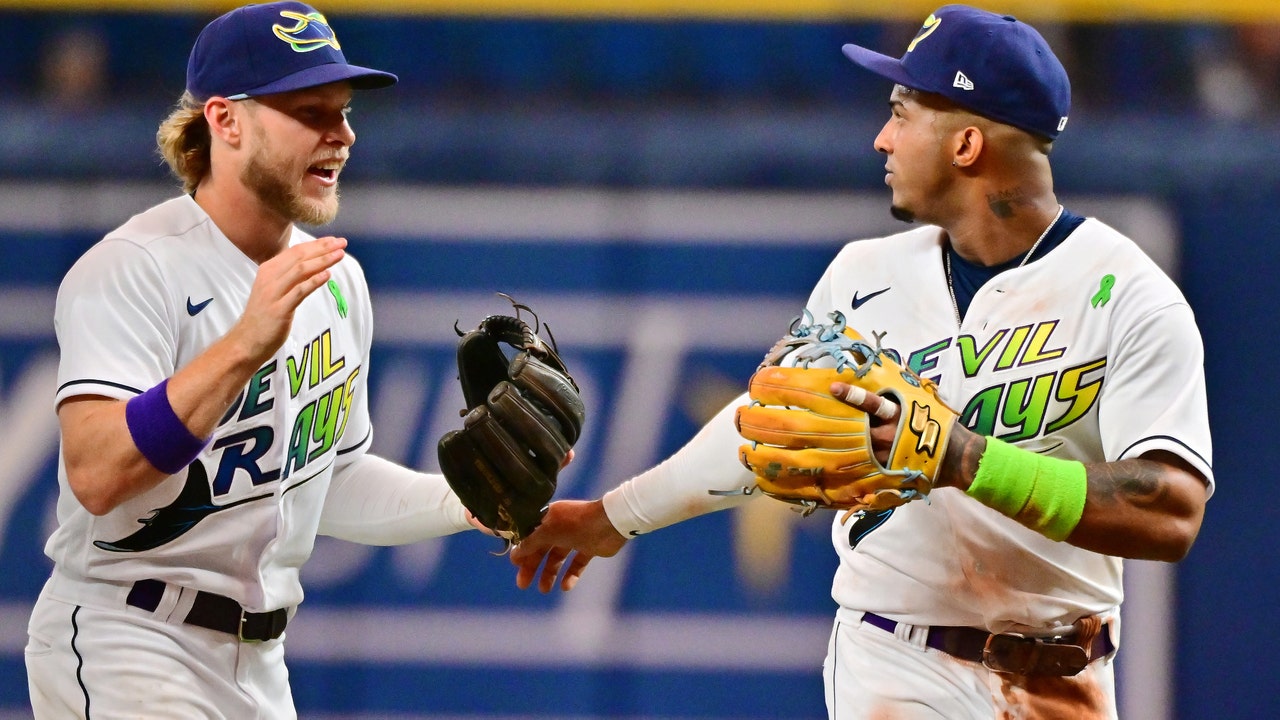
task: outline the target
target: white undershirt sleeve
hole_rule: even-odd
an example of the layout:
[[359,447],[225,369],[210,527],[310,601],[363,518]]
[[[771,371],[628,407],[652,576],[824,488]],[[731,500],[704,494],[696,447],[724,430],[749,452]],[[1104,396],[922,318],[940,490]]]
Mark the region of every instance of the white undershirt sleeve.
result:
[[[750,401],[745,394],[733,400],[704,426],[685,446],[659,465],[636,476],[604,495],[603,506],[608,519],[621,534],[628,537],[649,532],[702,514],[734,507],[759,494],[746,495],[741,491],[755,488],[754,475],[738,461],[738,447],[744,442],[734,426],[735,408]],[[712,495],[711,490],[735,493],[730,495]]]
[[474,528],[467,522],[465,509],[442,475],[421,473],[380,457],[366,453],[335,470],[325,501],[319,528],[319,534],[368,545],[403,545]]

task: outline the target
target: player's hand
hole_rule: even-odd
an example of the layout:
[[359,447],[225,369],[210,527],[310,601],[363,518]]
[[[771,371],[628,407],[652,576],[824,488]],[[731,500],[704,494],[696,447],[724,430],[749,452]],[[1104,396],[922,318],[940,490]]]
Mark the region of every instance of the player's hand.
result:
[[833,396],[847,404],[867,412],[870,418],[871,426],[872,447],[878,461],[887,464],[894,439],[901,410],[899,406],[890,399],[871,393],[860,387],[840,382],[833,382],[829,388]]
[[[887,462],[902,409],[892,400],[867,392],[861,388],[843,383],[837,382],[831,384],[830,391],[837,399],[867,412],[871,418],[873,450],[881,463]],[[934,487],[956,486],[964,491],[972,480],[972,471],[965,475],[963,456],[979,457],[985,447],[985,439],[969,430],[960,423],[955,423],[952,428],[947,454],[939,469],[938,477],[934,479]]]
[[266,359],[278,350],[288,335],[295,312],[302,301],[330,279],[330,269],[345,256],[346,238],[324,237],[316,240],[292,246],[260,265],[241,318],[229,333],[253,358]]
[[609,557],[618,553],[627,541],[609,522],[601,501],[578,501],[566,500],[552,503],[538,528],[515,547],[510,554],[511,562],[518,567],[516,583],[520,589],[528,589],[537,577],[539,592],[548,593],[555,587],[557,577],[564,571],[559,585],[563,591],[572,590],[592,557]]
[[509,531],[500,531],[486,526],[469,510],[465,510],[465,517],[468,523],[475,529],[486,535],[508,541],[512,540],[514,534]]
[[[487,535],[501,539],[511,541],[514,537],[514,533],[510,531],[501,531],[485,526],[469,509],[465,509],[465,518],[470,525],[475,529]],[[568,466],[572,461],[575,453],[572,448],[568,452],[564,461],[561,465],[561,469]]]

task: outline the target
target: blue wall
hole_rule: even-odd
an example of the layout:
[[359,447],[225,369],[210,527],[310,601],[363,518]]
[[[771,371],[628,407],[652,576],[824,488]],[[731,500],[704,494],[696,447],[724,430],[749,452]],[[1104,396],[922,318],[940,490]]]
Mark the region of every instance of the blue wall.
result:
[[[901,29],[871,26],[381,20],[361,18],[337,25],[352,59],[394,69],[406,78],[402,90],[360,98],[353,121],[360,136],[347,180],[353,185],[390,181],[501,186],[754,189],[881,192],[882,161],[870,148],[889,90],[851,69],[837,51],[842,41],[892,44]],[[1077,107],[1053,157],[1063,193],[1148,195],[1171,207],[1183,245],[1180,278],[1204,334],[1218,483],[1199,541],[1177,572],[1176,713],[1182,720],[1273,717],[1280,702],[1280,659],[1271,651],[1280,639],[1268,612],[1280,602],[1280,564],[1272,539],[1280,514],[1267,500],[1280,449],[1270,435],[1277,396],[1268,367],[1279,334],[1280,126],[1273,116],[1232,122],[1206,115],[1177,76],[1192,64],[1193,43],[1205,28],[1118,25],[1067,32],[1083,36]],[[204,18],[134,15],[6,14],[0,24],[0,177],[110,183],[164,178],[151,148],[155,123],[180,89],[186,45]],[[440,648],[432,660],[326,658],[321,649],[304,643],[294,666],[300,707],[310,711],[546,713],[715,717],[821,717],[818,669],[790,659],[776,675],[739,666],[733,672],[662,668],[659,662],[566,663],[538,670],[518,658],[482,667]],[[775,308],[802,300],[831,251],[778,235],[751,246],[638,243],[632,238],[573,247],[437,237],[400,245],[393,237],[361,249],[373,286],[443,304],[421,318],[447,326],[459,315],[447,298],[504,289],[548,297],[570,294],[655,302],[667,298],[740,296]],[[734,563],[733,519],[704,518],[636,543],[620,585],[624,611],[647,618],[670,612],[747,618],[755,626],[775,612],[793,620],[805,639],[829,617],[829,552],[821,522],[796,528],[786,583],[762,594]],[[510,610],[535,629],[563,608],[564,599],[516,593],[505,561],[489,557],[480,538],[458,538],[413,556],[383,549],[345,565],[341,550],[329,548],[305,607],[327,621],[352,605],[423,610],[415,622],[449,622],[448,612],[473,605]],[[34,83],[43,41],[72,23],[100,28],[110,40],[112,94],[89,112],[50,108]],[[41,576],[53,461],[45,458],[33,484],[14,499],[0,544],[0,602],[11,608],[35,595]],[[1,238],[0,291],[48,289],[98,230],[11,232]],[[386,341],[372,382],[392,384],[391,370],[422,372],[423,400],[401,458],[420,463],[450,374],[444,340]],[[677,396],[714,378],[742,381],[763,348],[746,343],[731,349],[693,348],[689,370],[674,385]],[[11,401],[16,384],[50,347],[48,335],[0,336],[0,399]],[[624,349],[601,345],[573,356],[606,398],[619,381]],[[674,450],[701,421],[697,410],[673,403],[649,454],[654,459]],[[20,706],[26,694],[19,657],[0,656],[0,709]],[[567,492],[587,497],[600,470],[589,461],[574,469]],[[762,267],[773,277],[767,298],[750,294]],[[30,310],[6,304],[0,318],[8,326]],[[506,49],[537,62],[503,62]],[[696,549],[701,562],[672,565]],[[4,618],[4,638],[22,621]]]

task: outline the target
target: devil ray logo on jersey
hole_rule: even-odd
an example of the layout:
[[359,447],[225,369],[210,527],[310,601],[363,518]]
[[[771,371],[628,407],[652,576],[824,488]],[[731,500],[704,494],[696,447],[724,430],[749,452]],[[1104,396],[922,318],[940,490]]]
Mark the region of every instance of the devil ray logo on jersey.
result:
[[[172,504],[153,510],[148,517],[137,520],[144,527],[117,541],[94,541],[95,546],[113,552],[138,552],[157,548],[182,536],[210,515],[250,502],[272,497],[274,492],[257,492],[260,487],[277,482],[294,481],[282,491],[287,492],[308,482],[332,462],[332,454],[345,431],[361,367],[348,368],[344,356],[334,356],[331,330],[326,330],[304,346],[299,355],[286,357],[284,378],[277,378],[279,364],[275,359],[257,371],[221,420],[209,451],[189,466],[183,488]],[[293,419],[283,454],[277,444],[276,429],[269,423],[277,398],[276,379],[284,379],[289,399],[305,396],[311,399],[290,413]],[[246,496],[221,505],[216,501],[248,483],[252,491]],[[206,464],[218,467],[211,478]]]
[[856,548],[859,543],[869,534],[880,527],[893,515],[895,508],[887,508],[882,510],[866,511],[858,514],[856,519],[849,529],[848,537],[850,549]]
[[177,499],[168,506],[154,510],[149,517],[137,520],[144,527],[125,538],[112,542],[94,541],[94,545],[105,550],[117,552],[139,552],[153,549],[169,542],[187,532],[203,519],[213,514],[239,505],[269,497],[269,493],[241,499],[221,506],[213,504],[207,472],[202,464],[197,460],[188,467],[187,478],[182,490]]

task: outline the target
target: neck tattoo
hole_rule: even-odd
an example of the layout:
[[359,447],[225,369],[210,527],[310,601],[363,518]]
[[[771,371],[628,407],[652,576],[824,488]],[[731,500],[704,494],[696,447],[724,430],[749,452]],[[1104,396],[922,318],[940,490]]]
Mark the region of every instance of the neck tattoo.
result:
[[[951,251],[949,246],[944,251],[944,268],[947,285],[956,321],[958,328],[962,323],[962,318],[954,290],[950,257]],[[1053,219],[1029,249],[1016,268],[1024,267],[1061,217],[1064,211],[1063,205],[1059,204],[1055,215]]]

